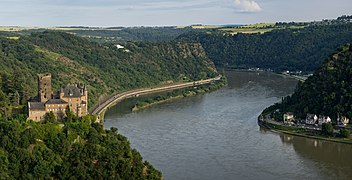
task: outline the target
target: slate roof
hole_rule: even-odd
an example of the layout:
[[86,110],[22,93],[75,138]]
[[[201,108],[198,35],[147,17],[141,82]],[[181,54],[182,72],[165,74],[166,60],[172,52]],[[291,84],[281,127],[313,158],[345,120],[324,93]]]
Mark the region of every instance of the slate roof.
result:
[[61,99],[51,99],[47,101],[46,104],[67,104],[69,103]]
[[45,103],[41,102],[29,102],[29,109],[34,110],[43,110],[44,112],[45,108]]
[[79,88],[74,85],[69,85],[63,90],[64,92],[64,97],[65,97],[68,98],[66,97],[78,98],[82,96],[80,92],[80,88]]

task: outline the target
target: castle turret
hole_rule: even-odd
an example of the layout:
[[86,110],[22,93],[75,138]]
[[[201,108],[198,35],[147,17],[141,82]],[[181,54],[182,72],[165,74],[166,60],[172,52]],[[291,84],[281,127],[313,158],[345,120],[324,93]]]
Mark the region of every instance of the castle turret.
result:
[[51,79],[51,75],[50,73],[46,73],[44,74],[38,74],[38,94],[39,102],[45,102],[51,99],[52,99],[52,92]]

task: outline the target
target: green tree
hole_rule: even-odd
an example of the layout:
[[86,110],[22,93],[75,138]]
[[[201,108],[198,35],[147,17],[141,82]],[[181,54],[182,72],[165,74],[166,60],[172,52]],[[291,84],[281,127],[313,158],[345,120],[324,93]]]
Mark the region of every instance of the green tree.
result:
[[78,121],[78,117],[74,114],[74,111],[73,113],[69,107],[67,107],[65,112],[66,114],[66,116],[64,120],[67,122],[76,122]]
[[323,123],[322,126],[322,130],[321,130],[323,135],[329,136],[333,136],[334,132],[334,131],[333,127],[331,123]]
[[52,123],[56,121],[56,117],[52,111],[48,112],[50,113],[46,113],[45,118],[44,116],[45,122],[51,122]]
[[346,129],[340,129],[340,131],[339,132],[341,137],[345,138],[349,138],[350,136],[350,132]]
[[8,179],[9,177],[8,171],[9,173],[8,167],[9,163],[8,159],[8,155],[6,151],[5,150],[0,148],[0,179]]

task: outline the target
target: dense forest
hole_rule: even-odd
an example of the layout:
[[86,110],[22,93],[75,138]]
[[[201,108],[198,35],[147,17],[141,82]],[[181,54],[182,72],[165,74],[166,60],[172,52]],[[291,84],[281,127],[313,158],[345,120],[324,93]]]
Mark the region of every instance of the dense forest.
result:
[[95,117],[88,116],[78,119],[69,110],[64,121],[56,121],[53,113],[47,114],[45,122],[38,123],[27,121],[26,104],[28,99],[35,96],[37,92],[37,73],[48,72],[52,74],[53,86],[55,90],[69,83],[84,83],[88,85],[90,102],[91,107],[99,98],[111,93],[141,87],[147,87],[171,82],[190,81],[214,77],[218,74],[213,63],[207,57],[200,43],[183,43],[179,42],[165,43],[138,43],[126,42],[122,44],[100,44],[81,37],[66,33],[54,32],[42,32],[24,36],[19,36],[12,33],[2,33],[0,39],[0,177],[6,179],[124,179],[161,179],[161,173],[153,168],[148,162],[144,162],[139,153],[130,147],[128,139],[117,133],[117,129],[104,130],[102,126],[94,123]]
[[270,69],[276,71],[284,71],[284,70],[312,72],[321,65],[323,61],[341,45],[352,42],[352,23],[342,20],[339,20],[316,23],[310,23],[303,28],[292,28],[276,29],[272,31],[264,33],[230,35],[218,30],[210,30],[206,32],[191,32],[181,35],[178,39],[183,41],[200,42],[203,46],[210,59],[212,59],[216,66],[231,68],[257,68]]
[[269,108],[273,110],[277,109],[281,109],[281,112],[294,112],[297,117],[301,118],[305,118],[306,114],[309,113],[327,115],[331,117],[335,122],[338,114],[342,116],[352,117],[352,85],[351,81],[352,73],[352,46],[347,45],[342,47],[327,59],[321,67],[315,72],[313,76],[309,77],[304,83],[300,83],[292,96],[284,98],[282,103],[279,103]]
[[[136,42],[162,42],[171,41],[175,39],[180,35],[187,32],[196,31],[202,31],[200,30],[195,30],[190,27],[180,28],[172,26],[168,27],[117,27],[105,28],[83,27],[63,27],[53,28],[49,31],[62,32],[68,32],[80,36],[88,38],[91,40],[102,43],[103,42],[108,42],[112,43],[121,42],[131,41]],[[33,33],[40,32],[48,31],[50,29],[31,29],[29,30],[22,30],[16,33],[24,35],[28,35]]]
[[148,162],[144,161],[141,156],[136,150],[131,148],[127,138],[117,133],[117,129],[105,130],[102,125],[93,122],[95,117],[87,116],[79,119],[71,113],[67,115],[63,123],[59,123],[55,120],[55,116],[48,116],[45,122],[40,123],[32,122],[20,117],[8,119],[0,118],[0,179],[161,179],[161,173],[153,168]]
[[89,87],[90,108],[98,99],[111,94],[111,93],[135,88],[152,86],[168,82],[188,81],[202,79],[216,76],[217,72],[213,64],[207,57],[202,47],[199,43],[135,43],[127,42],[123,44],[119,44],[119,48],[114,44],[99,44],[77,36],[66,33],[50,32],[45,32],[41,33],[35,33],[29,36],[22,36],[16,39],[4,37],[0,37],[0,82],[0,101],[9,106],[25,105],[27,99],[36,95],[37,87],[37,82],[36,73],[48,72],[52,74],[53,85],[54,89],[58,89],[63,86],[69,83],[86,83]]

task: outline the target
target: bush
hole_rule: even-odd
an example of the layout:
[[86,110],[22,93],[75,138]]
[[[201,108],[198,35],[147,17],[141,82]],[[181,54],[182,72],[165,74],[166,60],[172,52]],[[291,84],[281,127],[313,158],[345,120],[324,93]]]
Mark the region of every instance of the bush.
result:
[[349,138],[350,136],[350,132],[346,129],[340,129],[340,133],[339,131],[341,137],[345,138]]
[[334,131],[333,127],[331,123],[323,123],[322,126],[322,134],[328,136],[333,136]]

